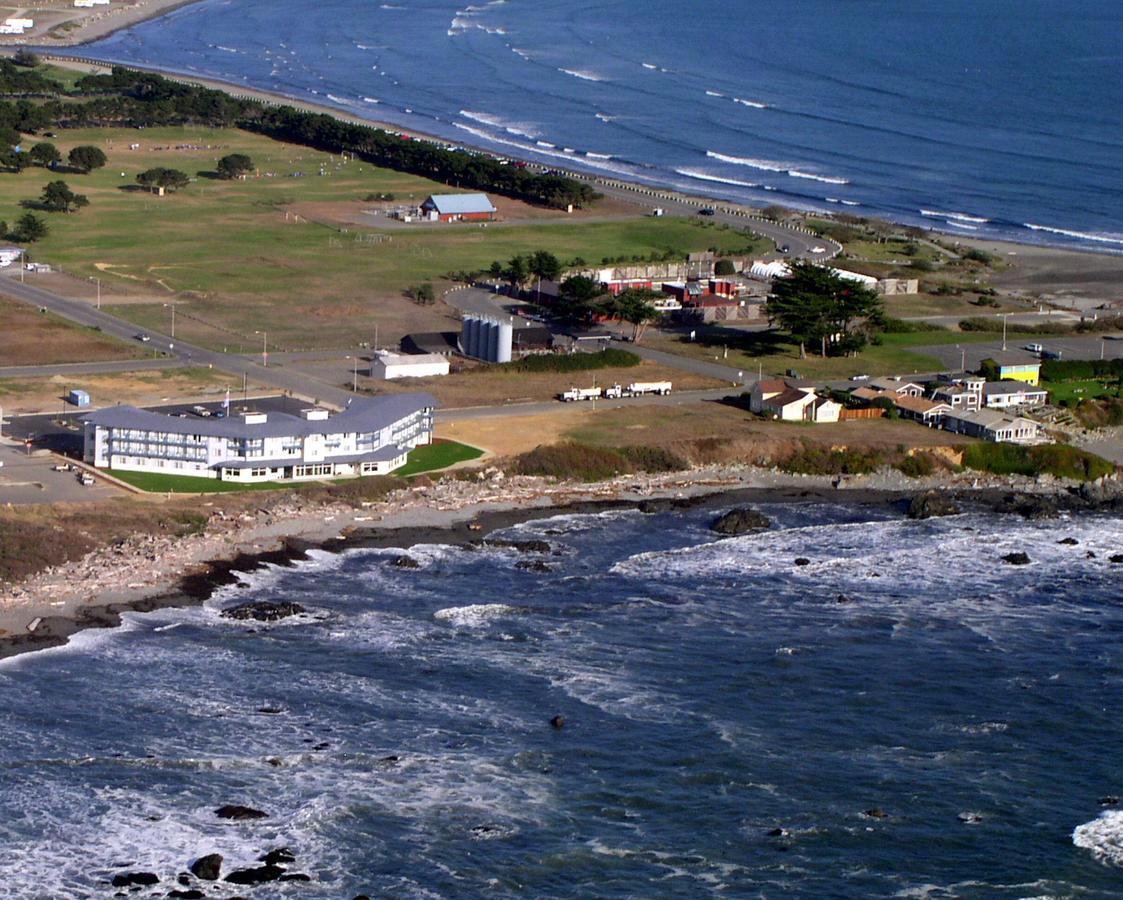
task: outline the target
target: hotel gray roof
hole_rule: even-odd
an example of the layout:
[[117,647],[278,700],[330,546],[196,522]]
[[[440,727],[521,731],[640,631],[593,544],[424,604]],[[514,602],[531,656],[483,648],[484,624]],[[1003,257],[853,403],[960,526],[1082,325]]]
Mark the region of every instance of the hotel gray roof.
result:
[[287,413],[269,412],[266,423],[248,424],[239,416],[224,418],[178,417],[125,405],[105,408],[85,415],[83,421],[106,427],[228,438],[233,439],[295,436],[317,434],[366,433],[378,431],[422,410],[436,408],[438,402],[430,393],[414,392],[375,398],[353,400],[346,409],[323,420],[308,420]]

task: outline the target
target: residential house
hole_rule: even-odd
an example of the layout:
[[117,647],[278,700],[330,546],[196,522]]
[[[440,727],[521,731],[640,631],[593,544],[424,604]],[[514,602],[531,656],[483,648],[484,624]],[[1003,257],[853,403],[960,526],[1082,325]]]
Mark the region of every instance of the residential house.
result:
[[943,422],[944,417],[953,411],[952,407],[946,403],[906,394],[895,399],[895,404],[902,418],[914,420],[930,427],[939,427]]
[[1040,406],[1045,404],[1048,399],[1048,392],[1043,389],[1029,385],[1026,381],[1010,380],[995,382],[985,382],[983,389],[984,406],[988,408],[1004,409],[1018,407]]
[[925,392],[924,386],[920,383],[904,380],[899,377],[880,377],[870,380],[869,386],[885,392],[891,392],[898,396],[922,397]]
[[1041,427],[1038,423],[1020,416],[1011,416],[992,409],[982,409],[971,412],[951,412],[944,415],[944,426],[947,430],[994,442],[1008,442],[1022,444],[1038,443],[1042,440]]
[[966,376],[947,384],[943,384],[935,388],[931,394],[931,399],[945,403],[957,412],[966,412],[978,410],[982,407],[982,393],[985,380],[980,377]]

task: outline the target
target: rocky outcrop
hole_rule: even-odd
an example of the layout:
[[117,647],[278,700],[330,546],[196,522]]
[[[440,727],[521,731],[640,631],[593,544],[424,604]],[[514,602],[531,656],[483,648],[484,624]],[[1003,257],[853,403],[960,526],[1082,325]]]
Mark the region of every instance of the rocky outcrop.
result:
[[266,812],[248,806],[233,804],[227,804],[215,810],[215,815],[220,818],[238,821],[252,820],[266,818],[269,816]]
[[949,516],[959,514],[960,509],[951,497],[939,491],[929,490],[912,498],[907,511],[908,518],[918,520],[934,517]]
[[391,566],[404,569],[421,569],[420,563],[412,557],[407,555],[400,555],[391,562]]
[[711,530],[717,533],[725,535],[739,535],[766,529],[771,526],[771,521],[763,514],[749,507],[739,507],[731,510],[716,518],[710,525]]
[[262,600],[244,603],[222,611],[221,617],[237,620],[250,620],[266,622],[277,621],[281,619],[301,614],[306,611],[304,607],[297,603],[288,601],[266,601]]
[[189,868],[192,874],[203,880],[214,881],[219,878],[223,861],[223,856],[216,853],[212,853],[198,858],[191,864]]
[[1020,515],[1027,519],[1036,520],[1055,518],[1059,515],[1056,503],[1051,497],[1032,494],[1007,494],[996,503],[994,508],[997,513],[1012,513]]
[[166,895],[171,898],[179,898],[179,900],[203,900],[207,896],[203,891],[196,888],[190,888],[186,889],[173,889]]
[[253,885],[276,881],[280,880],[286,873],[284,869],[275,865],[264,865],[259,867],[236,870],[226,876],[225,881],[232,884]]
[[293,852],[287,846],[269,851],[258,859],[266,865],[283,865],[295,862],[296,858]]
[[1009,565],[1029,565],[1032,561],[1026,553],[1022,552],[1014,552],[1002,556],[1002,560]]
[[1057,543],[1063,545],[1075,546],[1079,543],[1078,540],[1072,537],[1067,537],[1059,540]]
[[552,548],[549,542],[539,539],[513,540],[489,538],[484,541],[485,545],[496,548],[506,548],[513,549],[521,553],[550,553]]
[[526,560],[520,561],[516,564],[515,568],[522,570],[540,573],[549,573],[553,571],[552,567],[543,561],[535,559],[536,560]]
[[811,559],[804,557],[799,557],[794,560],[794,566],[800,567],[807,566],[811,564]]
[[112,886],[117,887],[148,886],[159,883],[159,878],[155,873],[147,872],[130,872],[128,873],[120,873],[114,876],[111,881]]

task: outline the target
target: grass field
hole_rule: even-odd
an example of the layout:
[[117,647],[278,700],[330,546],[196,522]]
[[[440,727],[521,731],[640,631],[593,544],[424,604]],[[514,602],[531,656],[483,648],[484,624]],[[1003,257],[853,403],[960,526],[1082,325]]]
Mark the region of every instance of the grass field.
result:
[[[401,203],[451,189],[430,181],[237,131],[190,128],[72,130],[52,139],[64,156],[76,144],[94,144],[105,150],[110,164],[88,175],[32,167],[19,174],[0,174],[0,218],[12,224],[25,210],[20,203],[36,200],[46,182],[59,178],[90,199],[90,206],[74,214],[45,214],[51,233],[32,247],[33,258],[59,265],[77,278],[100,278],[106,307],[145,328],[168,328],[170,312],[161,304],[177,300],[177,334],[219,349],[242,340],[250,344],[264,323],[277,350],[351,345],[377,323],[388,339],[410,330],[441,327],[440,305],[421,308],[404,297],[405,288],[428,279],[439,284],[445,272],[486,268],[491,262],[545,247],[564,260],[579,257],[596,264],[604,258],[707,249],[741,249],[751,240],[746,235],[686,219],[639,217],[488,225],[395,225],[362,214],[378,204],[363,201],[370,194],[392,193]],[[136,186],[136,174],[155,165],[179,169],[196,179],[180,191],[160,198]],[[244,181],[221,181],[213,175],[217,159],[233,151],[249,154],[258,172]]]
[[1083,380],[1081,381],[1055,382],[1041,382],[1041,388],[1048,391],[1050,402],[1056,404],[1066,401],[1073,402],[1105,396],[1118,396],[1119,385],[1106,383],[1098,380]]
[[411,451],[406,465],[392,473],[403,478],[422,473],[446,468],[455,464],[476,459],[484,455],[484,450],[454,441],[437,439],[431,444],[418,447]]
[[136,358],[145,354],[138,348],[89,328],[72,324],[50,313],[41,313],[30,305],[0,296],[0,366],[42,365],[80,361],[98,361]]
[[237,484],[217,479],[143,472],[112,470],[110,474],[114,477],[144,491],[154,493],[230,493],[257,490],[277,490],[291,488],[291,484],[264,483],[254,484]]

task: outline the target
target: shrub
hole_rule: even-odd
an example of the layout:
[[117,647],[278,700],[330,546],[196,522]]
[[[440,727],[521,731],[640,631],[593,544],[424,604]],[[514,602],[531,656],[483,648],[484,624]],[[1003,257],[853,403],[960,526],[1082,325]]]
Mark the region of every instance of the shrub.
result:
[[1063,444],[1046,445],[1027,447],[1006,443],[981,443],[968,446],[964,452],[963,463],[970,468],[1005,475],[1014,474],[1032,476],[1046,474],[1083,481],[1094,480],[1115,471],[1113,464],[1091,453]]
[[937,462],[931,454],[925,453],[917,453],[911,456],[907,456],[895,466],[900,472],[908,477],[927,477],[933,474],[938,468]]
[[595,353],[579,353],[567,355],[542,355],[526,357],[509,365],[513,370],[527,372],[554,372],[558,373],[587,371],[610,367],[632,367],[641,363],[641,358],[633,353],[615,348],[609,348]]
[[885,463],[884,454],[878,450],[840,450],[804,443],[802,447],[786,457],[777,461],[777,466],[784,471],[802,474],[817,475],[866,474],[876,471]]
[[686,469],[689,464],[678,455],[664,448],[638,445],[615,448],[597,447],[576,442],[565,442],[557,444],[540,446],[514,458],[514,467],[517,474],[587,481],[601,481],[618,475],[639,472],[656,473]]
[[992,254],[977,248],[970,248],[960,253],[962,259],[989,265],[994,262],[995,258]]
[[1117,398],[1103,398],[1082,400],[1075,406],[1073,413],[1079,422],[1084,426],[1090,428],[1110,427],[1123,425],[1123,399]]
[[937,324],[921,321],[910,321],[893,317],[884,317],[882,332],[889,333],[938,332],[948,330]]
[[717,277],[734,275],[736,271],[732,260],[728,259],[720,259],[715,262],[714,273]]

